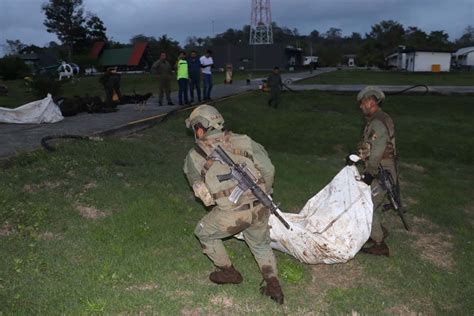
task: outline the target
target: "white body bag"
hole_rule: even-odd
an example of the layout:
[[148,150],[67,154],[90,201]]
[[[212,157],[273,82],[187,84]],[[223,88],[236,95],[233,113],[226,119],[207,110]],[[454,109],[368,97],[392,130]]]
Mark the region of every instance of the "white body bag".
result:
[[370,187],[364,183],[355,179],[361,176],[355,166],[346,166],[334,177],[330,183],[308,201],[299,214],[279,212],[289,224],[292,230],[288,230],[273,214],[269,219],[271,243],[272,248],[288,253],[302,262],[310,264],[327,263],[325,264],[344,263],[353,258],[369,238],[371,230],[373,206]]

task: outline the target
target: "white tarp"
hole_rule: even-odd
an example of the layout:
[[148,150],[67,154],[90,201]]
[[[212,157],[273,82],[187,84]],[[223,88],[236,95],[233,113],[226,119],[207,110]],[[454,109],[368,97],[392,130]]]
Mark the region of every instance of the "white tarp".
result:
[[308,201],[299,214],[287,213],[281,213],[291,226],[292,230],[288,230],[273,214],[270,218],[269,223],[271,227],[270,233],[272,241],[272,247],[293,256],[302,262],[310,264],[327,263],[325,264],[344,263],[353,258],[369,238],[371,230],[373,206],[370,187],[355,178],[360,176],[355,166],[347,166],[340,171],[326,187]]
[[26,104],[14,109],[0,107],[0,123],[32,124],[49,123],[53,123],[58,122],[64,119],[58,106],[54,102],[50,94],[48,94],[46,98]]

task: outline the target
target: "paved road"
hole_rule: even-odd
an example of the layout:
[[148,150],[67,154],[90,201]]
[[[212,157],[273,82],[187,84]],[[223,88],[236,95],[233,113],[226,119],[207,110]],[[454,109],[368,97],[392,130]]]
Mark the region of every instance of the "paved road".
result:
[[[296,85],[292,85],[291,88],[297,91],[312,90],[325,91],[348,92],[357,92],[364,88],[364,87],[368,85],[340,85],[318,84],[300,84]],[[461,94],[474,94],[474,86],[428,86],[428,93],[448,95]],[[384,92],[397,92],[412,87],[412,85],[378,85]],[[426,88],[422,87],[417,87],[406,92],[413,93],[417,94],[426,93]]]
[[[76,116],[66,118],[60,122],[52,124],[0,124],[0,159],[10,157],[22,152],[26,152],[39,148],[41,139],[46,136],[70,134],[88,136],[105,133],[112,130],[132,128],[138,126],[137,122],[151,120],[158,116],[179,108],[178,106],[158,106],[157,99],[153,97],[143,111],[137,111],[134,105],[121,105],[119,112],[104,114],[90,114],[82,113]],[[366,85],[321,85],[317,84],[303,85],[289,83],[334,70],[336,68],[321,68],[311,74],[307,72],[282,74],[283,79],[292,89],[300,91],[311,90],[349,92],[358,92]],[[263,78],[254,78],[248,86],[245,81],[238,81],[230,85],[218,84],[213,87],[212,95],[214,99],[226,97],[249,91],[256,91]],[[429,86],[429,93],[452,94],[474,94],[474,86]],[[398,92],[411,86],[385,85],[380,87],[387,92]],[[420,87],[410,91],[416,93],[425,93],[425,88]],[[172,97],[173,101],[177,104],[177,93],[173,92]]]
[[[165,106],[159,107],[156,98],[152,98],[143,111],[137,111],[134,105],[123,105],[119,106],[119,111],[113,113],[101,114],[92,114],[82,113],[78,115],[70,117],[66,117],[63,121],[52,124],[0,124],[0,158],[5,158],[13,156],[21,152],[26,152],[39,148],[41,139],[45,136],[71,134],[85,136],[89,136],[106,132],[112,130],[134,126],[135,122],[145,120],[150,120],[158,116],[179,108],[178,106]],[[238,81],[230,85],[218,84],[213,87],[212,96],[215,99],[226,97],[245,92],[257,90],[262,78],[254,78],[248,86],[245,81]],[[308,72],[304,73],[289,73],[282,76],[284,81],[290,79],[293,81],[307,78],[329,70],[326,68],[312,74]],[[173,100],[177,105],[177,94],[175,91],[172,95]]]

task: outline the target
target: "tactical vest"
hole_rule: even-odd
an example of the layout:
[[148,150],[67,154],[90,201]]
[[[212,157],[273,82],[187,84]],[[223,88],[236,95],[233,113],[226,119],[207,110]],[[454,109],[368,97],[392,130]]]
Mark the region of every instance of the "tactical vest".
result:
[[380,121],[384,125],[387,130],[388,134],[388,138],[384,152],[382,156],[382,160],[387,159],[395,159],[396,155],[395,131],[394,123],[390,116],[381,110],[379,110],[371,117],[364,130],[364,140],[366,141],[370,139],[370,132],[369,127],[372,121],[376,120]]
[[255,167],[252,153],[234,146],[231,140],[237,136],[227,131],[220,136],[202,140],[197,140],[195,150],[204,160],[200,172],[202,181],[206,184],[213,198],[216,202],[218,206],[224,209],[233,208],[237,207],[239,204],[248,202],[256,199],[250,191],[243,194],[240,199],[237,205],[232,204],[227,198],[238,184],[233,180],[228,180],[223,182],[219,182],[216,176],[229,173],[231,169],[226,165],[220,163],[220,162],[213,160],[208,157],[217,145],[221,146],[237,164],[244,164],[256,178],[258,184],[265,190],[263,178],[261,174]]

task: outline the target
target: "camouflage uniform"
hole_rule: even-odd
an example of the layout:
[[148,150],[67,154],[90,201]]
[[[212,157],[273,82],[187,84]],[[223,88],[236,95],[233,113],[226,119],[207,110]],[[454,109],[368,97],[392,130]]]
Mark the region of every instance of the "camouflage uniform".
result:
[[171,80],[173,76],[171,64],[167,60],[163,60],[159,59],[151,67],[153,71],[155,71],[158,76],[159,82],[159,105],[162,106],[163,96],[166,95],[166,98],[169,105],[172,105],[172,101],[170,96],[171,86]]
[[[122,98],[120,90],[120,86],[121,76],[119,73],[116,73],[116,70],[108,69],[104,75],[103,75],[98,79],[103,86],[106,94],[105,103],[106,107],[109,108],[116,107]],[[114,93],[118,99],[114,101]]]
[[[206,206],[213,206],[210,212],[199,221],[194,232],[200,241],[204,253],[212,260],[216,267],[224,271],[230,269],[234,270],[238,275],[237,280],[226,282],[215,281],[212,272],[210,278],[214,283],[240,283],[242,279],[239,272],[234,269],[223,244],[222,239],[232,236],[241,232],[254,257],[267,284],[272,280],[278,287],[281,297],[280,303],[283,303],[283,296],[278,282],[276,260],[270,245],[270,236],[268,222],[270,214],[269,209],[263,207],[250,191],[244,193],[236,204],[229,201],[228,197],[237,184],[234,180],[219,181],[216,176],[230,173],[230,169],[227,165],[207,158],[219,144],[236,163],[246,165],[257,179],[260,186],[266,193],[271,193],[274,176],[274,168],[264,147],[254,141],[246,135],[241,135],[222,130],[223,126],[210,127],[203,137],[197,139],[195,147],[189,151],[184,164],[184,172],[197,197],[201,199]],[[216,117],[221,115],[215,109],[207,105],[203,105],[194,110],[187,122],[188,127],[192,126],[193,114],[201,109],[211,108],[216,113]]]
[[[270,213],[268,209],[263,207],[255,198],[250,191],[242,195],[237,204],[230,202],[228,197],[237,184],[232,180],[219,182],[216,175],[228,174],[230,170],[228,166],[206,159],[193,147],[188,154],[185,160],[184,171],[188,180],[191,185],[201,181],[206,185],[212,198],[216,204],[208,214],[198,223],[195,232],[202,245],[203,251],[214,263],[218,267],[226,267],[232,264],[222,243],[222,239],[242,232],[244,237],[262,272],[269,276],[277,276],[276,261],[270,243],[268,221]],[[233,160],[237,163],[245,163],[259,178],[262,189],[269,193],[272,187],[274,174],[274,168],[264,148],[247,136],[213,130],[206,135],[205,139],[197,141],[197,145],[209,155],[216,146],[221,145]]]
[[[364,129],[363,138],[358,147],[359,156],[365,161],[365,172],[371,175],[375,178],[378,173],[378,169],[379,163],[385,169],[389,171],[396,183],[398,179],[396,167],[396,161],[395,128],[392,120],[390,116],[380,109],[379,109],[367,119],[367,123]],[[371,182],[372,195],[374,210],[372,226],[371,237],[375,242],[379,243],[384,240],[384,234],[381,223],[382,215],[382,208],[384,204],[388,202],[385,191],[381,187],[377,180]],[[361,99],[369,94],[374,87],[369,87],[360,92],[358,99]],[[384,96],[380,99],[384,100]]]
[[280,100],[281,90],[283,85],[281,75],[278,73],[273,72],[268,76],[267,81],[267,85],[269,89],[269,94],[268,105],[277,108]]

